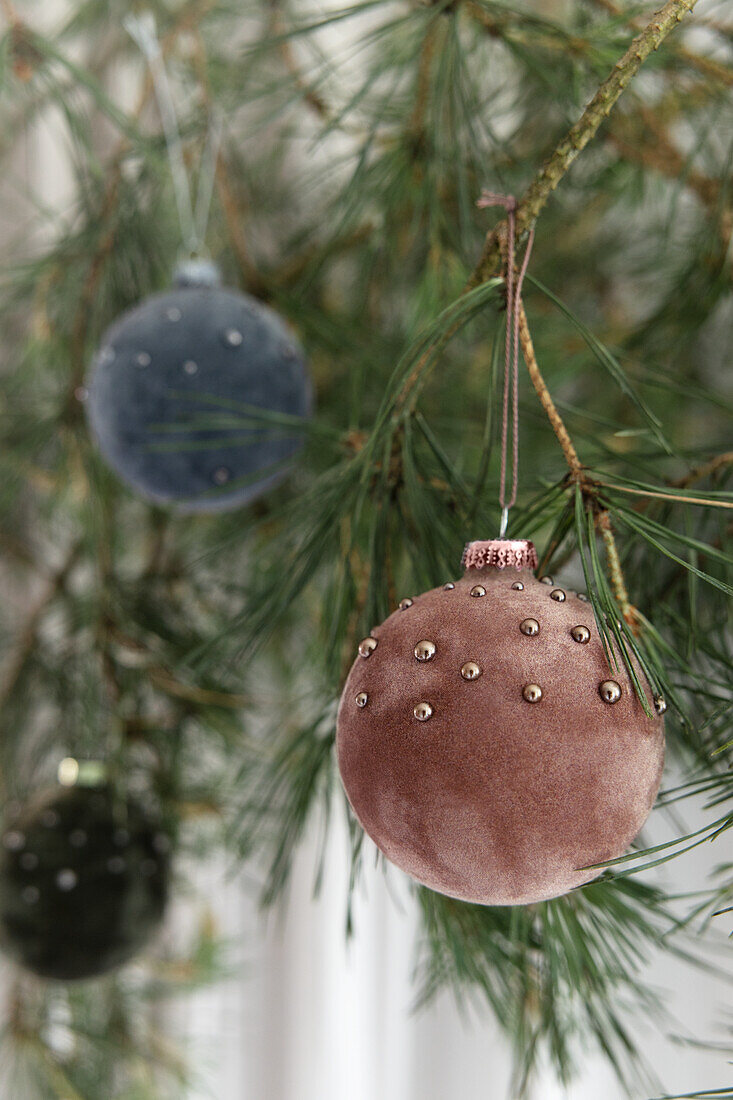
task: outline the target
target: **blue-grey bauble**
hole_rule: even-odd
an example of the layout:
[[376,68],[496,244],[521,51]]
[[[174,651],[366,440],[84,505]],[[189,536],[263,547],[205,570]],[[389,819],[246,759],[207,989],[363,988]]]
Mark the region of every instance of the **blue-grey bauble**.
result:
[[215,280],[197,275],[190,281],[184,269],[171,291],[152,296],[124,314],[104,335],[90,375],[86,405],[90,426],[103,456],[122,480],[143,498],[189,512],[210,512],[238,507],[261,495],[284,477],[303,442],[305,423],[312,410],[311,383],[301,347],[286,324],[273,310],[248,295],[215,285]]

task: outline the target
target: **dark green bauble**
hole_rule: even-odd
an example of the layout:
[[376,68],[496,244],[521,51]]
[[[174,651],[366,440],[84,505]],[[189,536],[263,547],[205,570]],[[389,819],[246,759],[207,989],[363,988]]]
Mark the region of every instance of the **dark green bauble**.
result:
[[118,797],[110,786],[57,786],[36,796],[21,809],[5,815],[0,852],[0,946],[12,959],[41,977],[67,981],[98,976],[128,961],[141,949],[160,925],[167,899],[169,874],[169,837],[135,799]]

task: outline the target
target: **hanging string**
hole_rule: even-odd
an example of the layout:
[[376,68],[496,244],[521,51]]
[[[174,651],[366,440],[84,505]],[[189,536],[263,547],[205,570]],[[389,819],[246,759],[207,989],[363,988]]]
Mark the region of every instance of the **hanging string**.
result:
[[183,154],[183,145],[174,101],[153,14],[148,11],[138,16],[128,15],[123,20],[123,25],[138,46],[146,60],[151,76],[163,128],[182,238],[184,246],[192,256],[199,255],[203,246],[212,200],[222,129],[222,115],[218,110],[213,116],[210,125],[203,163],[201,168],[195,210],[193,204],[191,188]]
[[[506,298],[505,366],[502,418],[501,462],[499,500],[501,511],[500,539],[506,535],[509,510],[516,501],[518,480],[519,446],[518,394],[519,384],[519,322],[522,303],[521,293],[534,239],[534,226],[530,229],[519,273],[515,273],[516,203],[514,196],[484,190],[477,202],[479,209],[502,205],[507,211],[506,285]],[[510,393],[512,408],[512,479],[510,497],[506,499],[507,458],[508,452]]]
[[223,114],[221,108],[215,107],[212,112],[204,155],[200,169],[194,217],[194,227],[198,250],[202,247],[204,242],[213,198],[213,194],[223,130]]

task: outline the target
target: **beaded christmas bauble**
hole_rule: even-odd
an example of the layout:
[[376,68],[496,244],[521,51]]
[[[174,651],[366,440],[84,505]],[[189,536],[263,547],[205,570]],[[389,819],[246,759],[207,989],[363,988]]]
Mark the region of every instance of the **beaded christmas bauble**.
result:
[[189,512],[217,511],[243,505],[275,485],[286,473],[304,438],[302,423],[311,412],[311,386],[302,351],[289,328],[274,311],[248,295],[219,287],[210,273],[185,268],[171,291],[150,297],[123,315],[104,335],[90,375],[86,403],[89,422],[103,456],[124,482],[145,498]]
[[528,903],[558,896],[600,874],[595,865],[621,856],[647,819],[660,783],[664,756],[663,700],[648,693],[651,718],[638,699],[623,661],[609,667],[589,602],[549,577],[535,578],[536,555],[531,543],[496,540],[467,546],[464,577],[416,597],[403,599],[394,613],[361,642],[343,692],[338,715],[337,750],[340,772],[351,806],[364,829],[391,861],[425,886],[457,898],[491,905]]
[[98,976],[129,960],[142,948],[160,924],[167,901],[170,838],[135,800],[118,800],[110,787],[58,787],[39,794],[22,808],[5,814],[0,842],[0,948],[27,969],[45,978],[72,980]]

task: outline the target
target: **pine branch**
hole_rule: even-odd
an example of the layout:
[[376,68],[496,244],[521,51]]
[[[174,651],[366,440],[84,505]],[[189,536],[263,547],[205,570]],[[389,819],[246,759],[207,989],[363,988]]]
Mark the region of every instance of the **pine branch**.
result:
[[583,488],[584,476],[583,467],[574,444],[552,398],[538,365],[524,307],[522,305],[519,316],[519,333],[523,356],[532,382],[564,454],[572,479],[579,482]]
[[733,451],[728,451],[715,456],[707,462],[690,470],[686,475],[673,481],[671,485],[682,488],[697,481],[704,480],[722,470],[726,467],[733,465]]
[[[536,220],[554,191],[577,157],[591,140],[645,60],[660,46],[667,36],[696,4],[698,0],[669,0],[637,37],[599,88],[579,119],[561,141],[518,203],[515,215],[517,237],[527,230]],[[466,284],[464,293],[485,282],[499,270],[508,223],[503,219],[488,234],[479,260]],[[437,343],[424,352],[405,381],[395,403],[397,415],[404,408],[434,351],[444,346],[461,326],[457,321],[442,334]]]
[[[674,144],[667,132],[649,108],[639,105],[638,118],[621,116],[614,119],[609,135],[611,141],[624,158],[683,185],[697,197],[710,216],[716,219],[719,226],[720,236],[719,250],[722,258],[727,255],[733,231],[733,212],[724,182],[714,178],[687,164],[687,160]],[[643,124],[644,130],[638,125],[639,121]]]
[[[659,10],[632,43],[593,97],[581,116],[561,141],[518,203],[516,214],[516,222],[518,235],[527,230],[538,217],[548,200],[578,156],[592,139],[646,59],[658,48],[688,13],[695,7],[697,0],[667,0],[666,4]],[[500,241],[502,228],[506,223],[502,222],[487,237],[481,257],[468,283],[469,288],[478,285],[496,272],[501,259]]]
[[[704,75],[728,87],[733,87],[733,69],[718,60],[694,52],[682,45],[678,44],[675,49],[676,55],[690,66],[696,69]],[[613,0],[593,0],[597,5],[610,14],[616,16],[621,16],[625,14],[623,8]],[[627,24],[635,29],[639,29],[641,21],[637,18],[627,17]]]
[[83,543],[77,543],[71,548],[61,566],[50,579],[43,594],[38,598],[18,636],[14,652],[5,671],[0,688],[0,713],[2,711],[13,692],[35,648],[39,629],[49,608],[63,587],[80,557],[83,547]]
[[572,482],[576,483],[584,497],[592,505],[596,527],[600,532],[605,546],[610,580],[614,594],[624,619],[631,629],[636,629],[637,614],[630,602],[608,511],[597,504],[596,497],[596,483],[590,480],[580,461],[576,448],[551,396],[537,362],[524,308],[521,307],[519,319],[519,332],[522,351],[532,382],[565,456]]

